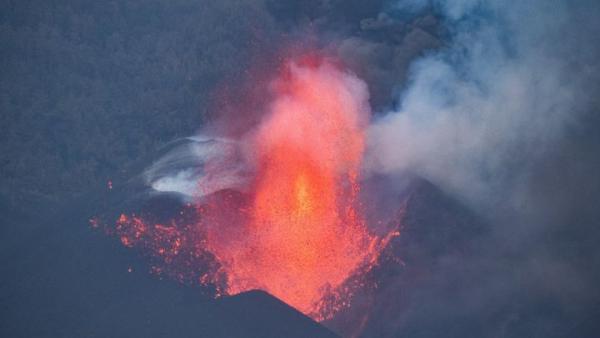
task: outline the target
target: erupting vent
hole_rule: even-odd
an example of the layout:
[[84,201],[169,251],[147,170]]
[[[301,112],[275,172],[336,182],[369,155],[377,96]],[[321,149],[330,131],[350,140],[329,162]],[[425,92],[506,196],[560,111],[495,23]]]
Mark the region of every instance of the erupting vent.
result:
[[359,178],[365,139],[364,129],[369,119],[368,97],[365,84],[353,75],[344,72],[335,65],[322,58],[312,56],[297,62],[288,62],[273,85],[275,97],[260,125],[241,140],[254,175],[247,195],[235,202],[232,194],[223,194],[205,199],[197,205],[199,217],[193,234],[198,247],[211,253],[219,267],[201,277],[201,283],[223,283],[225,294],[234,294],[253,289],[263,289],[318,320],[328,318],[338,309],[348,304],[353,289],[344,283],[351,277],[368,271],[376,262],[379,253],[391,235],[382,238],[370,233],[365,222],[358,197],[360,189]]

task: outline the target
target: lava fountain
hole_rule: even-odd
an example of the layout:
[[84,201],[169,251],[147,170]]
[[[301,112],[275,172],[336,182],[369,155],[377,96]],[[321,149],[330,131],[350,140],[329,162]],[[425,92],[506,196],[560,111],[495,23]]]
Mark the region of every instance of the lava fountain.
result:
[[207,226],[207,247],[220,260],[227,277],[227,292],[234,293],[256,288],[265,290],[306,313],[318,315],[320,301],[324,295],[337,289],[348,277],[373,259],[378,239],[368,233],[358,202],[359,185],[358,180],[365,139],[364,129],[369,117],[365,84],[351,74],[343,72],[330,62],[312,57],[297,63],[290,62],[273,86],[276,95],[270,110],[256,131],[247,138],[256,173],[253,184],[251,201],[247,213],[247,222],[238,228],[244,234],[235,236],[238,240],[229,240],[222,227]]
[[[196,202],[199,218],[184,243],[196,242],[191,248],[201,248],[212,255],[219,268],[202,275],[199,282],[223,284],[225,294],[234,294],[253,289],[262,289],[318,320],[330,317],[338,308],[348,304],[351,288],[346,287],[350,278],[369,270],[376,262],[379,253],[391,235],[382,238],[371,233],[367,227],[359,200],[361,163],[365,144],[365,131],[370,115],[367,86],[354,75],[344,71],[334,61],[321,57],[312,56],[284,63],[276,80],[272,82],[273,99],[259,125],[238,140],[248,169],[252,173],[247,192],[234,194],[227,192],[215,193]],[[219,175],[218,167],[207,163],[208,176]],[[198,190],[210,190],[206,183],[200,180]],[[336,304],[329,303],[324,299],[336,299]],[[136,238],[155,238],[142,235]]]

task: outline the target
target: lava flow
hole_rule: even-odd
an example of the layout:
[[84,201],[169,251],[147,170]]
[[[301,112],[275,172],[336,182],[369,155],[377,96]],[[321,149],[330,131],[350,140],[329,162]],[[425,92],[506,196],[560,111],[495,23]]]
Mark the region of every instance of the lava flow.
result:
[[330,317],[339,305],[323,304],[326,297],[341,300],[339,306],[347,305],[348,288],[342,286],[353,276],[367,270],[375,264],[378,255],[388,238],[381,238],[370,233],[365,222],[358,197],[360,189],[359,178],[365,140],[364,129],[369,119],[368,96],[365,84],[354,75],[344,72],[335,64],[319,57],[310,57],[297,62],[288,62],[273,86],[275,97],[259,126],[240,140],[250,169],[254,174],[247,193],[223,192],[197,202],[199,218],[193,232],[203,234],[195,240],[214,257],[219,268],[202,276],[201,283],[223,281],[225,294],[234,294],[253,289],[263,289],[316,319]]

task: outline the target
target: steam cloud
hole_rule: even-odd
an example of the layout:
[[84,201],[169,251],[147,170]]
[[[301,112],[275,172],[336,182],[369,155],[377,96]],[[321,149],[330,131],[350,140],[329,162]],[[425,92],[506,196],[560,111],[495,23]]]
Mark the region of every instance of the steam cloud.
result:
[[[200,134],[180,140],[162,157],[152,164],[144,173],[144,179],[147,185],[157,192],[177,193],[187,200],[202,197],[223,189],[232,188],[242,190],[246,182],[247,177],[244,173],[243,161],[239,156],[239,145],[237,141],[231,139],[206,136]],[[211,174],[206,166],[211,166],[213,170],[218,171],[218,175]]]
[[[593,336],[594,331],[585,327],[597,312],[600,296],[595,287],[600,279],[597,269],[589,269],[600,257],[595,243],[599,216],[596,205],[600,189],[597,127],[598,87],[600,76],[598,60],[599,3],[590,1],[532,0],[513,2],[498,0],[400,1],[391,13],[435,13],[441,21],[443,46],[413,62],[397,108],[383,114],[369,127],[367,172],[387,175],[391,181],[414,175],[424,177],[451,195],[460,199],[486,219],[488,228],[482,236],[462,230],[459,236],[478,247],[472,252],[455,254],[449,250],[436,257],[434,263],[422,259],[413,265],[433,266],[427,278],[416,286],[407,283],[408,275],[401,275],[382,292],[365,333],[383,336],[459,337],[464,336]],[[435,233],[446,232],[444,220],[436,220]],[[419,244],[417,251],[438,248],[433,244]],[[394,323],[395,327],[385,330],[386,323]],[[405,243],[404,253],[412,249]]]
[[597,24],[586,18],[578,7],[565,1],[480,1],[476,0],[418,1],[401,1],[398,5],[401,10],[416,12],[429,8],[440,14],[450,37],[445,47],[414,62],[411,69],[408,86],[402,96],[399,108],[376,121],[370,129],[370,169],[377,172],[398,174],[412,172],[424,177],[450,192],[479,207],[498,207],[498,203],[509,209],[518,209],[527,203],[526,184],[532,175],[531,166],[553,151],[569,127],[580,122],[590,100],[585,94],[593,79],[597,80],[598,70],[586,48],[591,28],[599,28]]

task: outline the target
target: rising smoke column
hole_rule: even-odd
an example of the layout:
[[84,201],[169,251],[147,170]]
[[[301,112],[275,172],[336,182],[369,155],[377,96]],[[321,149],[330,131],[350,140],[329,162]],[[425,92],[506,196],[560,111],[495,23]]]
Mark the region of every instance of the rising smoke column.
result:
[[[397,8],[404,13],[431,10],[442,17],[444,29],[449,35],[446,46],[415,61],[398,108],[379,119],[371,126],[369,134],[369,158],[366,162],[374,171],[392,174],[412,172],[430,180],[446,190],[479,207],[499,206],[518,208],[527,202],[526,185],[532,174],[530,166],[548,154],[564,134],[565,129],[576,122],[589,100],[586,91],[592,78],[598,75],[597,69],[589,67],[593,62],[582,37],[590,34],[587,20],[576,22],[585,9],[578,0],[572,6],[566,1],[556,0],[544,1],[530,0],[514,2],[497,0],[485,1],[471,0],[399,1]],[[581,23],[581,30],[572,28]]]
[[[414,61],[408,82],[404,86],[398,107],[384,114],[373,123],[369,131],[366,165],[376,172],[387,174],[393,179],[406,173],[415,173],[431,181],[451,195],[465,201],[487,220],[484,234],[464,231],[457,234],[477,248],[474,253],[455,253],[449,240],[445,251],[435,258],[435,266],[426,280],[408,290],[401,279],[382,292],[365,336],[396,336],[411,335],[460,337],[471,336],[584,336],[565,333],[577,330],[583,319],[596,313],[598,273],[590,268],[598,257],[596,241],[586,238],[596,238],[598,177],[597,96],[600,80],[598,40],[600,5],[597,1],[450,1],[398,1],[401,11],[433,11],[441,18],[444,47]],[[411,300],[404,305],[397,295],[411,294]],[[441,220],[439,227],[441,234],[447,224]],[[423,250],[431,250],[430,244],[424,243]],[[553,331],[561,325],[564,332]],[[379,333],[388,326],[387,334]],[[418,267],[422,260],[412,264]]]

